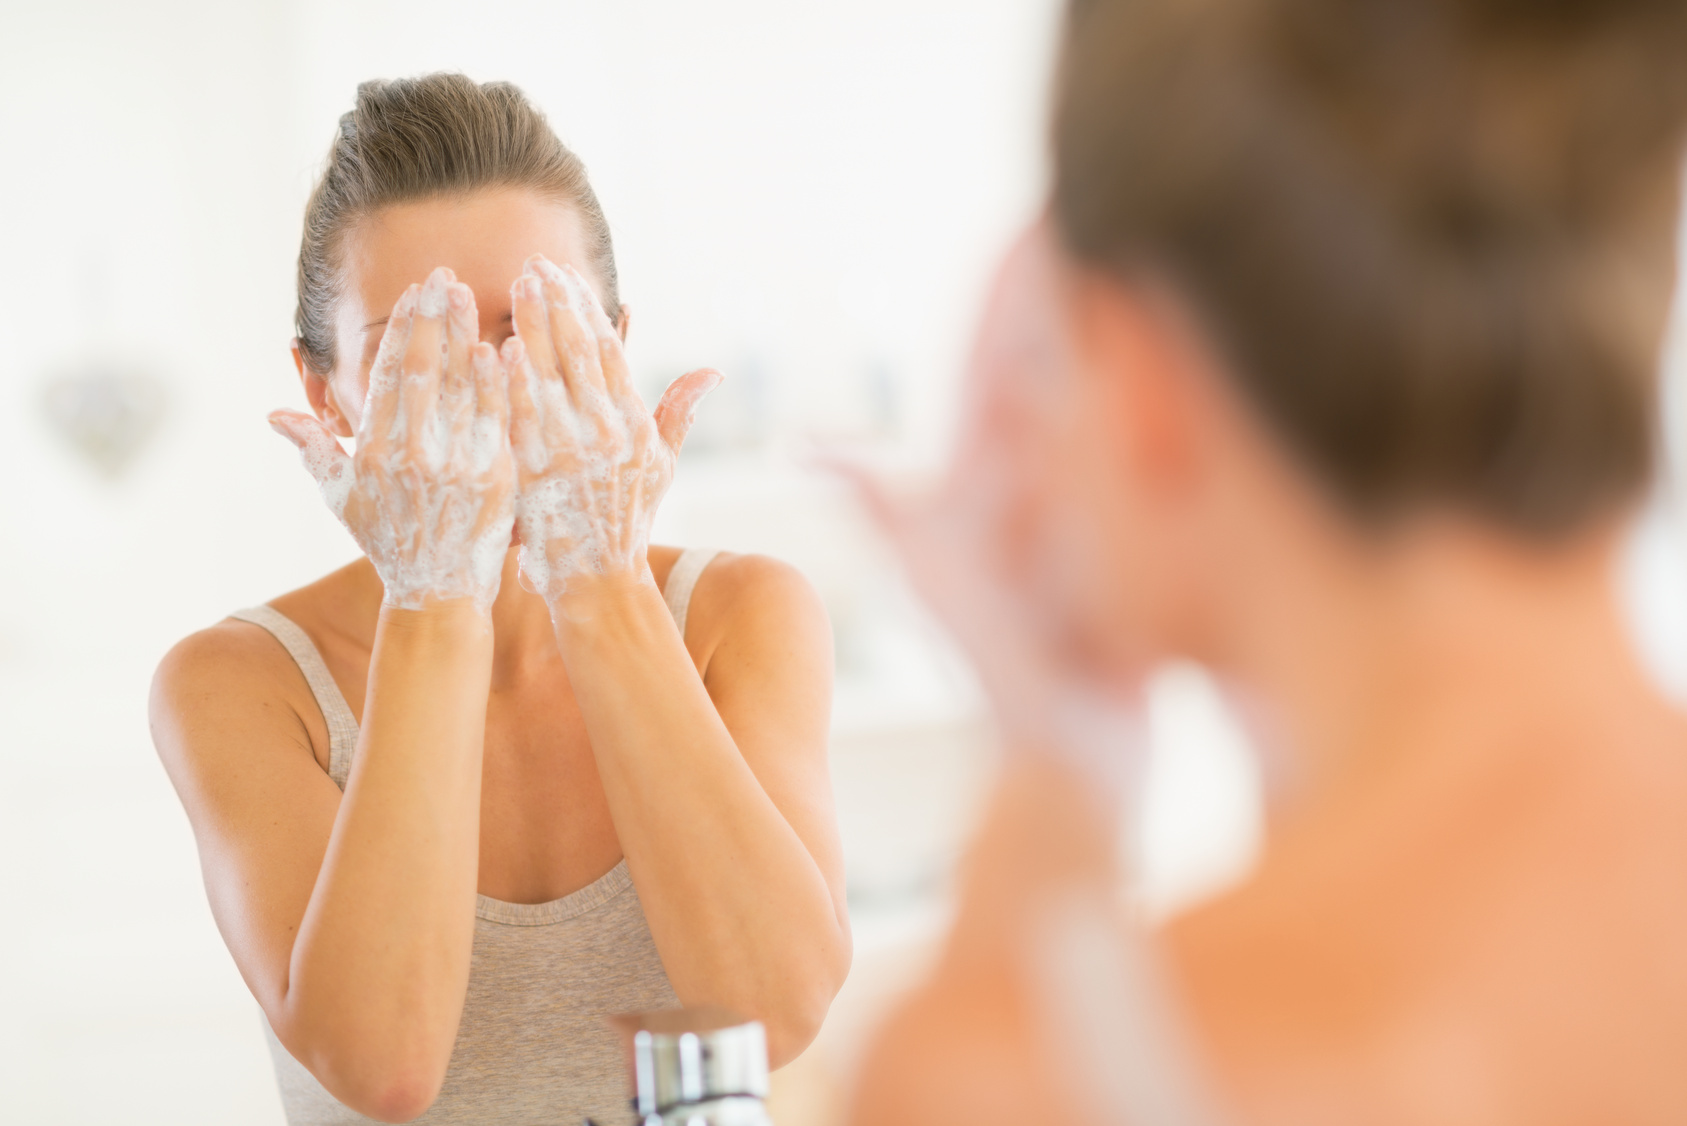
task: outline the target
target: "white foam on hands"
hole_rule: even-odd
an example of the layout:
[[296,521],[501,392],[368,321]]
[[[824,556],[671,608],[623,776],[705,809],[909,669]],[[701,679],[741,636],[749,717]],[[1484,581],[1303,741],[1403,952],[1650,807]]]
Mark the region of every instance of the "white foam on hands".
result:
[[387,605],[415,610],[439,600],[471,598],[486,611],[496,596],[513,526],[520,525],[520,566],[525,583],[554,602],[577,575],[638,574],[646,565],[650,526],[673,477],[676,458],[701,396],[719,382],[719,373],[699,370],[677,379],[653,414],[632,387],[618,335],[588,284],[577,273],[536,257],[512,287],[518,335],[508,339],[501,356],[479,340],[473,295],[441,269],[401,297],[386,328],[369,382],[355,455],[348,456],[319,421],[290,411],[272,415],[278,430],[294,441],[330,508],[352,534],[382,577]]
[[[573,577],[637,572],[645,568],[651,522],[673,478],[677,450],[696,404],[666,433],[633,389],[619,338],[589,285],[575,272],[536,256],[512,288],[518,338],[505,349],[505,364],[510,368],[513,447],[521,480],[517,516],[521,542],[520,565],[524,580],[550,601],[562,596]],[[694,393],[677,383],[664,398]],[[523,322],[552,329],[523,333]]]
[[[282,431],[297,444],[328,505],[370,559],[384,585],[386,605],[417,610],[444,600],[472,599],[484,614],[495,599],[514,520],[515,473],[508,438],[508,402],[503,371],[486,345],[478,345],[478,318],[471,293],[437,269],[419,291],[413,286],[394,307],[372,372],[354,455],[348,457],[319,422],[295,415]],[[425,347],[428,336],[437,334],[438,348]]]

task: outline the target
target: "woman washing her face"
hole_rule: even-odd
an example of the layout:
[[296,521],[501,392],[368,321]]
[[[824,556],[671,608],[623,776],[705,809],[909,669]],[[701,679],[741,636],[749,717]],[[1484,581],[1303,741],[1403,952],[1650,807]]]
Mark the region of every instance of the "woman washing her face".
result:
[[[156,743],[194,826],[214,917],[266,1019],[290,1123],[618,1120],[626,1114],[625,1071],[605,1014],[686,1004],[718,1004],[765,1023],[776,1067],[810,1040],[848,969],[850,941],[825,754],[831,668],[829,629],[815,595],[793,571],[769,560],[648,546],[648,532],[698,401],[720,378],[705,370],[679,378],[651,413],[631,387],[607,227],[581,166],[513,87],[441,75],[362,86],[306,213],[295,358],[314,414],[274,414],[366,558],[181,642],[158,670],[152,708]],[[356,436],[349,458],[335,438]]]
[[[1687,722],[1645,673],[1625,626],[1616,577],[1629,519],[1651,484],[1657,437],[1657,362],[1673,286],[1687,102],[1682,0],[1365,0],[1072,0],[1057,88],[1049,211],[1007,259],[979,337],[961,441],[943,485],[926,503],[872,495],[918,583],[975,659],[1013,753],[963,874],[958,916],[938,970],[889,1023],[864,1068],[853,1121],[860,1126],[1051,1123],[1126,1126],[1660,1123],[1687,1119]],[[1198,660],[1238,691],[1269,760],[1273,799],[1258,864],[1238,885],[1147,930],[1119,906],[1118,821],[1133,740],[1127,701],[1147,668],[1167,659]]]

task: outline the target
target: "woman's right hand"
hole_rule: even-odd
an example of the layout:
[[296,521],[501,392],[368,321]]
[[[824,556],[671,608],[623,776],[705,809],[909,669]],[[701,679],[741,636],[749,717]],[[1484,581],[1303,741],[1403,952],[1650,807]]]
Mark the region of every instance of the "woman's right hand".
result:
[[472,292],[441,267],[421,287],[411,286],[395,305],[371,373],[353,456],[348,456],[320,420],[300,412],[280,409],[269,416],[271,426],[296,445],[329,506],[370,559],[385,586],[385,605],[415,610],[437,601],[471,598],[486,613],[496,596],[514,522],[515,476],[509,441],[507,381],[495,350],[479,340],[478,316]]

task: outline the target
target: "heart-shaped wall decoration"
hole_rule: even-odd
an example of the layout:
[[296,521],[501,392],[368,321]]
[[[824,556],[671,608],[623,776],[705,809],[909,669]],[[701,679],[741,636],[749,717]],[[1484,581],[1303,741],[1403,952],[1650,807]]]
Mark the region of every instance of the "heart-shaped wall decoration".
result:
[[50,427],[101,474],[114,479],[129,467],[155,431],[164,414],[166,399],[162,383],[145,373],[102,366],[91,366],[50,377],[41,391],[41,405]]

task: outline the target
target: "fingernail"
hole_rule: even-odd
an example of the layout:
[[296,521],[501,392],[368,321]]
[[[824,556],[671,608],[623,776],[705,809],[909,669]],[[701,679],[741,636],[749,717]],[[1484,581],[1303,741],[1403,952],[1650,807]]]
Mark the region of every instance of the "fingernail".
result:
[[290,441],[295,441],[292,434],[278,417],[272,415],[267,420],[268,424],[272,430]]
[[447,300],[446,295],[447,283],[444,278],[442,269],[436,269],[428,278],[420,293],[418,301],[418,310],[424,317],[438,317],[444,314]]
[[457,311],[464,311],[470,306],[470,292],[466,286],[453,284],[447,288],[447,295],[451,308]]

